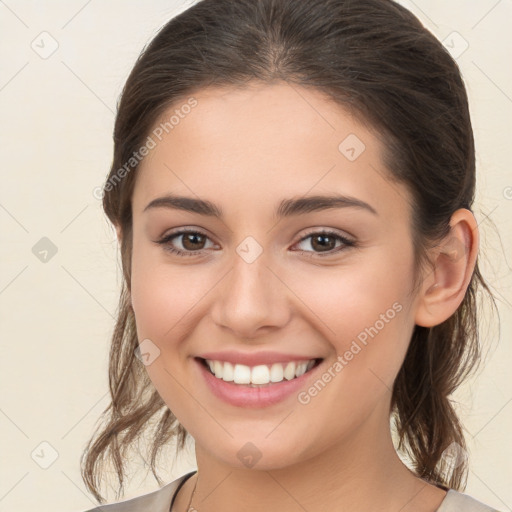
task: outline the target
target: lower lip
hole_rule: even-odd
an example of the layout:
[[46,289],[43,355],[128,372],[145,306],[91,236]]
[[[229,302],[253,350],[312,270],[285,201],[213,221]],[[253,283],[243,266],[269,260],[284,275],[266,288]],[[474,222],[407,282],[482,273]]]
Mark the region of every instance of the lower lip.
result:
[[232,382],[227,382],[214,376],[199,359],[195,359],[195,363],[198,365],[199,369],[212,393],[222,400],[232,405],[239,407],[243,407],[260,408],[272,405],[282,401],[294,393],[298,392],[318,369],[322,365],[322,361],[310,370],[301,376],[288,381],[284,380],[264,387],[252,387],[236,384]]

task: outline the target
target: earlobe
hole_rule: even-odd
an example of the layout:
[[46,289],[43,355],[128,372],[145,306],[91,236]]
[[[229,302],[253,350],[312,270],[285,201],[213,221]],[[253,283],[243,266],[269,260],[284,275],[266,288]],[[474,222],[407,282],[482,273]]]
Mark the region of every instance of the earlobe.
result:
[[426,274],[418,299],[415,322],[418,326],[430,327],[440,324],[451,316],[457,309],[463,300],[475,266],[478,251],[479,237],[477,223],[472,213],[466,209],[458,209],[452,216],[450,223],[451,228],[449,233],[441,243],[431,250],[432,269]]

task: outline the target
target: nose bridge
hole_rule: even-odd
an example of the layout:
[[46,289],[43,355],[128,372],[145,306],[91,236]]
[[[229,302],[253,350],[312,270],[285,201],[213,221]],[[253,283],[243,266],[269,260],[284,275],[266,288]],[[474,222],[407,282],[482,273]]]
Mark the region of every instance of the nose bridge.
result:
[[239,337],[251,338],[261,327],[272,328],[281,327],[286,324],[288,318],[286,288],[268,267],[272,265],[268,253],[253,239],[248,238],[237,247],[232,259],[232,268],[222,285],[216,298],[214,319],[217,324],[230,329]]

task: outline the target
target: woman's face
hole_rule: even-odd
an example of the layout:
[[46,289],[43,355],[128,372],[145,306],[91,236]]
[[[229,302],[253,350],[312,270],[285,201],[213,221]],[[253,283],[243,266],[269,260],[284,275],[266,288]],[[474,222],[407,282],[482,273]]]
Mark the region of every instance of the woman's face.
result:
[[[204,453],[234,468],[248,466],[244,456],[254,451],[259,468],[285,467],[348,444],[389,435],[389,407],[392,385],[404,358],[415,322],[416,300],[411,291],[413,276],[413,251],[410,227],[411,212],[406,189],[387,180],[379,140],[340,107],[313,90],[281,84],[255,86],[242,90],[222,88],[201,90],[193,99],[174,106],[162,119],[167,128],[155,126],[147,155],[139,167],[133,198],[132,300],[139,342],[146,357],[146,369],[158,392]],[[246,354],[272,353],[324,360],[302,377],[301,385],[275,403],[236,405],[214,394],[197,357],[218,350]],[[189,197],[189,202],[208,201],[223,213],[221,218],[174,207],[164,201],[147,208],[152,201],[170,195]],[[345,196],[346,200],[328,208],[284,208],[286,215],[278,216],[282,201],[306,200],[314,196]],[[182,230],[194,231],[195,235],[167,236]],[[182,256],[169,252],[171,247],[188,253]],[[230,388],[240,390],[241,384],[229,383]],[[254,396],[261,390],[244,388]],[[166,244],[156,243],[166,237]]]

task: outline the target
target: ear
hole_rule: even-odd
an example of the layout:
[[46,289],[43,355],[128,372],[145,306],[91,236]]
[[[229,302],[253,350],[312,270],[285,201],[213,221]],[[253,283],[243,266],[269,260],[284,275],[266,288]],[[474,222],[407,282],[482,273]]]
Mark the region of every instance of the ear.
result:
[[479,243],[479,236],[477,223],[472,213],[466,209],[458,209],[452,216],[450,222],[450,231],[440,244],[430,251],[433,267],[425,276],[418,298],[415,320],[415,324],[426,327],[430,327],[440,324],[451,316],[457,309],[463,300],[475,266]]

